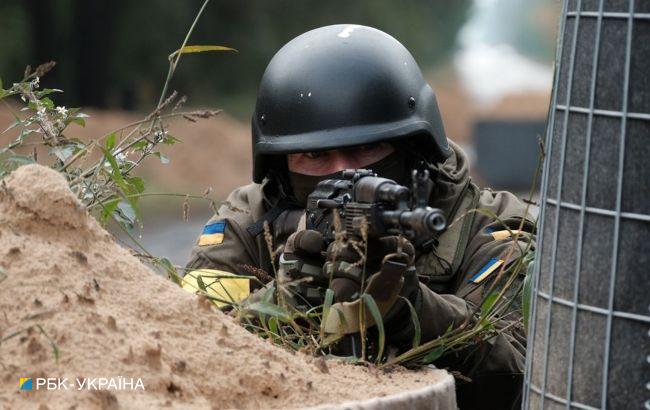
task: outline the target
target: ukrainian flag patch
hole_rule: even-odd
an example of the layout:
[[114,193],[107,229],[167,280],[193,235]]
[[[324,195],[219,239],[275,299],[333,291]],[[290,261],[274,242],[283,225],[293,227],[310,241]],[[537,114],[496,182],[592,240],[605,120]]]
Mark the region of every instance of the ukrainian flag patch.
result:
[[198,245],[200,246],[213,245],[222,243],[224,239],[224,234],[226,225],[225,221],[221,220],[221,221],[214,222],[205,226],[201,235],[199,239]]
[[496,258],[492,258],[481,270],[470,279],[470,282],[477,284],[481,282],[485,279],[500,266],[502,265],[504,261],[500,259]]

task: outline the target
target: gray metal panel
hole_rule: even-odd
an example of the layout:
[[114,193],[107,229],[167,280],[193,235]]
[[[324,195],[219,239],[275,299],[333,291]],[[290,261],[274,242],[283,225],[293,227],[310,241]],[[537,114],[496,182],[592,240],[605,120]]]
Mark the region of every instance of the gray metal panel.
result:
[[541,210],[533,301],[524,392],[524,408],[607,409],[650,408],[650,281],[648,277],[650,262],[650,116],[650,0],[566,0],[562,17],[554,86],[547,130]]

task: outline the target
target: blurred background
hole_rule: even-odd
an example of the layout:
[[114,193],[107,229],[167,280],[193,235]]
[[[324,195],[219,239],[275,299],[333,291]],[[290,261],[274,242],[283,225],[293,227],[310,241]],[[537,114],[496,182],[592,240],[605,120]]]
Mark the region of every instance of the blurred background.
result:
[[[410,0],[398,2],[386,0],[327,1],[305,0],[211,0],[188,44],[213,44],[234,47],[239,53],[208,53],[183,56],[170,88],[188,96],[188,108],[220,108],[225,111],[215,118],[194,123],[180,120],[171,124],[170,133],[184,142],[168,149],[169,165],[151,160],[138,172],[146,178],[148,191],[200,194],[212,186],[214,198],[222,199],[235,187],[251,182],[250,123],[258,83],[269,60],[280,47],[294,37],[313,28],[329,24],[350,23],[373,26],[394,36],[411,51],[436,93],[448,136],[463,146],[471,158],[473,179],[481,185],[514,191],[522,195],[530,188],[538,155],[537,137],[543,134],[550,95],[560,0]],[[59,63],[41,82],[42,86],[63,89],[65,93],[55,96],[56,104],[82,108],[90,117],[85,128],[71,124],[65,135],[84,138],[101,135],[145,116],[157,103],[168,69],[168,55],[178,47],[203,1],[137,0],[1,0],[0,5],[0,39],[0,76],[6,84],[20,79],[27,64],[34,66],[51,59]],[[206,202],[190,202],[189,222],[182,221],[182,198],[153,197],[143,200],[145,219],[140,238],[153,254],[167,256],[176,264],[184,264],[203,224],[212,213]],[[0,130],[12,123],[11,113],[0,105]],[[6,144],[10,137],[0,134],[0,145]]]

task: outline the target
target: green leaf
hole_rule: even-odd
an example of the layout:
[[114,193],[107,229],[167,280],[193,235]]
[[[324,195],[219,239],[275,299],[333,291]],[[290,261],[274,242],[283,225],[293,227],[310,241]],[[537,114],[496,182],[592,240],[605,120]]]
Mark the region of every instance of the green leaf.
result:
[[247,306],[246,305],[246,310],[252,311],[271,316],[274,316],[281,320],[285,322],[291,321],[291,317],[285,309],[280,306],[271,303],[265,302],[255,302]]
[[530,314],[532,303],[533,280],[534,264],[534,258],[528,262],[526,278],[525,276],[522,294],[522,316],[524,325],[524,329],[528,332],[528,327],[530,318]]
[[113,133],[106,138],[105,145],[106,150],[111,150],[115,147],[116,141],[116,135],[117,134]]
[[174,137],[170,134],[167,134],[165,138],[164,138],[162,142],[167,145],[172,145],[178,142],[182,142],[181,140]]
[[68,117],[66,120],[66,125],[70,123],[75,123],[83,127],[86,125],[85,118],[88,118],[89,116],[83,113],[79,112],[79,108],[71,108],[69,109],[68,110]]
[[207,292],[207,287],[204,282],[201,274],[197,274],[196,276],[197,284],[200,290]]
[[210,45],[188,45],[184,47],[175,51],[168,57],[170,61],[174,59],[178,54],[186,54],[203,52],[214,51],[229,51],[238,52],[236,49],[224,46]]
[[55,105],[53,101],[50,98],[46,97],[45,97],[40,100],[43,105],[47,108],[49,109],[53,109]]
[[422,364],[427,365],[425,364],[430,364],[442,356],[444,352],[444,345],[440,345],[431,351],[422,358]]
[[163,154],[159,152],[155,152],[152,154],[159,158],[161,163],[163,164],[167,164],[170,162],[168,158]]
[[321,328],[322,330],[325,323],[326,323],[330,312],[334,297],[334,292],[333,290],[328,288],[325,293],[325,295],[322,314],[321,324]]
[[63,93],[63,90],[58,89],[46,88],[45,88],[40,91],[35,92],[35,95],[39,96],[37,97],[42,97],[46,95],[48,95],[52,93]]
[[278,321],[277,317],[271,317],[268,321],[268,327],[270,331],[271,332],[277,335],[279,335],[279,328]]
[[75,123],[83,127],[85,127],[86,124],[84,119],[82,118],[77,117],[69,119],[69,122]]
[[261,300],[266,303],[273,303],[275,294],[275,287],[276,286],[273,285],[265,287],[263,291],[260,291]]
[[131,147],[134,150],[140,150],[146,147],[150,143],[144,139],[133,144]]
[[496,292],[491,294],[486,298],[481,307],[481,315],[483,318],[487,317],[496,302],[498,297],[498,292],[497,294]]
[[163,257],[158,259],[159,264],[163,266],[167,272],[169,279],[171,280],[178,285],[181,286],[182,282],[175,267],[169,259]]
[[107,201],[104,203],[101,215],[101,220],[104,226],[107,222],[111,215],[117,208],[118,204],[121,200],[119,198],[115,198]]
[[414,334],[412,343],[412,347],[415,348],[420,345],[421,339],[421,327],[419,318],[415,308],[412,304],[407,298],[400,296],[406,303],[409,308],[412,323],[414,327]]
[[139,217],[139,212],[137,208],[137,198],[133,197],[128,197],[128,195],[134,193],[130,185],[126,181],[123,176],[115,158],[111,152],[107,149],[101,148],[105,158],[109,163],[111,167],[112,171],[110,175],[112,180],[120,187],[123,193],[138,215]]
[[128,183],[132,186],[136,193],[140,193],[144,192],[145,188],[145,184],[143,179],[140,177],[130,177],[128,178],[127,179]]
[[102,148],[102,150],[106,159],[109,163],[112,170],[111,174],[113,178],[112,178],[125,193],[129,192],[128,186],[122,175],[119,167],[115,158],[112,153],[108,150]]
[[370,294],[364,293],[361,297],[362,300],[368,308],[376,324],[379,335],[379,349],[377,353],[376,361],[379,362],[382,358],[385,345],[385,331],[382,316],[378,307],[372,296]]

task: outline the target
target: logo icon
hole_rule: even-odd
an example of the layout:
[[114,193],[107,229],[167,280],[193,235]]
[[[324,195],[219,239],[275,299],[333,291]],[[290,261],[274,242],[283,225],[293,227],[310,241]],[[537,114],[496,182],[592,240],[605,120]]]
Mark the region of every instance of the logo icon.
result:
[[33,383],[32,378],[20,378],[19,386],[20,390],[32,390],[33,388]]

